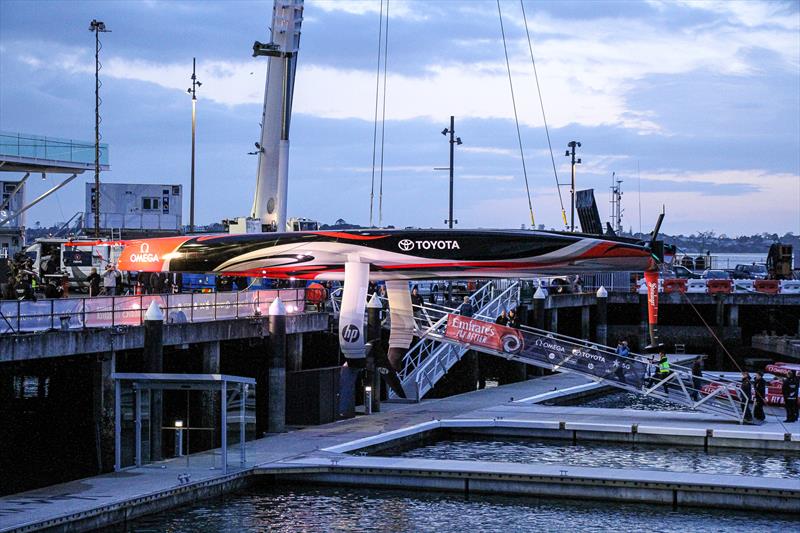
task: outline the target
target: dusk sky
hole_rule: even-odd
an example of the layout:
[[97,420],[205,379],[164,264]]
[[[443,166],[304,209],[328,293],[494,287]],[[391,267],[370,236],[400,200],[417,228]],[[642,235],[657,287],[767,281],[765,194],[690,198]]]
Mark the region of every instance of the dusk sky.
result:
[[[608,220],[612,171],[623,180],[624,228],[640,229],[649,232],[663,203],[668,213],[662,231],[673,234],[712,230],[729,235],[800,232],[800,2],[651,0],[638,2],[524,2],[560,181],[570,179],[566,143],[581,141],[578,188],[594,188],[603,220]],[[248,214],[255,186],[256,157],[247,154],[258,139],[267,59],[251,57],[253,41],[268,41],[273,2],[81,1],[0,1],[0,130],[92,141],[94,133],[94,36],[87,28],[92,19],[102,20],[112,32],[102,35],[102,134],[110,149],[111,171],[102,174],[103,181],[182,184],[189,193],[191,105],[187,91],[193,56],[203,85],[198,91],[197,222],[205,224]],[[515,228],[530,224],[496,1],[390,1],[382,223],[395,226],[444,227],[448,201],[447,173],[432,168],[448,166],[448,144],[440,132],[455,114],[456,130],[465,143],[456,149],[456,213],[459,228]],[[305,1],[291,134],[289,215],[368,225],[379,8],[380,1]],[[518,0],[501,2],[536,223],[564,229]],[[27,225],[61,222],[83,208],[83,183],[93,178],[88,171],[59,193],[30,211]],[[29,200],[53,185],[57,177],[30,179]],[[184,205],[184,223],[188,223],[188,193]]]

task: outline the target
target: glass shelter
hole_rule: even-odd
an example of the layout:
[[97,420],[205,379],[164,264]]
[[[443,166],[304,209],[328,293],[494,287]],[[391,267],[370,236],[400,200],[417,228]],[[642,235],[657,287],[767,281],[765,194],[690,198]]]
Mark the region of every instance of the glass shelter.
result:
[[[114,373],[115,391],[115,470],[142,466],[159,461],[164,457],[186,457],[186,467],[220,469],[224,473],[247,465],[246,442],[255,438],[255,378],[216,374],[118,373]],[[166,448],[171,452],[163,453]]]

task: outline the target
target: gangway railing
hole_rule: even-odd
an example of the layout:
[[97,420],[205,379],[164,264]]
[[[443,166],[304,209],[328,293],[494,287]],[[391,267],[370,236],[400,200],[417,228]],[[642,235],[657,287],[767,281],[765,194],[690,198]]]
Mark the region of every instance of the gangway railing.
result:
[[[429,330],[426,337],[451,345],[458,351],[473,350],[559,372],[574,373],[615,388],[645,396],[649,396],[717,415],[743,423],[745,415],[749,410],[750,399],[744,395],[738,383],[692,375],[691,369],[677,364],[671,364],[669,373],[659,374],[657,362],[639,354],[619,355],[610,347],[526,326],[512,328],[495,325],[480,314],[472,319],[449,314],[444,326]],[[463,341],[464,337],[471,339],[469,332],[474,330],[475,323],[484,327],[490,323],[492,343],[487,343],[482,337],[474,341]],[[429,381],[423,371],[418,378],[423,380],[423,385]],[[459,329],[467,332],[463,338],[459,333]],[[434,377],[440,367],[432,369]],[[447,324],[454,326],[448,331]]]
[[279,295],[291,315],[305,311],[305,289],[277,289],[230,292],[142,295],[129,296],[73,298],[29,300],[14,300],[0,301],[0,334],[45,331],[55,329],[75,329],[141,325],[148,307],[154,300],[163,309],[166,322],[204,322],[226,319],[236,319],[268,314],[269,306]]
[[[407,399],[419,400],[459,361],[470,348],[442,341],[449,315],[463,313],[466,304],[462,304],[457,308],[453,309],[425,306],[414,306],[414,316],[416,331],[419,341],[409,349],[402,361],[402,365],[398,375],[401,382]],[[505,280],[489,281],[469,297],[469,302],[474,316],[493,319],[500,313],[501,308],[510,309],[515,308],[519,302],[519,282]],[[395,398],[392,392],[389,397]]]

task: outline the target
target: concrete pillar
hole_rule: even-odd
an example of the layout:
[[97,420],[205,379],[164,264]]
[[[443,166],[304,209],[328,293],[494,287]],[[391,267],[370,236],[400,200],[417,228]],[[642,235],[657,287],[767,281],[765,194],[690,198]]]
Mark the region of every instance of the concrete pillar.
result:
[[720,294],[714,294],[715,310],[716,334],[720,342],[715,342],[715,362],[717,370],[722,370],[725,366],[725,353],[721,342],[723,342],[723,333],[725,314],[724,295]]
[[596,320],[595,337],[594,339],[598,344],[608,346],[608,291],[602,286],[597,290],[596,297]]
[[302,370],[303,340],[303,333],[287,334],[287,370],[292,371],[298,371]]
[[[380,300],[374,292],[367,305],[367,313],[368,317],[367,328],[367,341],[374,344],[382,342],[382,328],[380,315],[383,307]],[[367,354],[366,363],[365,385],[372,386],[372,413],[379,412],[381,404],[381,380],[380,375],[376,370],[376,364],[374,354],[372,350]]]
[[[206,431],[200,432],[201,447],[207,449],[214,448],[221,444],[217,442],[219,434],[220,415],[219,411],[220,401],[216,396],[221,393],[213,391],[205,391],[201,393],[201,423],[202,427],[211,428],[215,428],[215,431]],[[207,374],[221,374],[220,341],[213,341],[201,344],[202,356],[202,373]]]
[[271,304],[269,310],[270,319],[269,326],[269,343],[270,363],[268,373],[269,396],[267,433],[279,433],[285,431],[286,391],[286,309],[278,296]]
[[581,338],[587,340],[590,338],[590,307],[587,305],[581,305]]
[[558,333],[558,309],[553,307],[550,311],[549,331],[554,333]]
[[[145,367],[145,372],[152,373],[163,373],[163,329],[164,313],[154,299],[150,305],[144,317],[144,347],[143,351]],[[163,398],[161,391],[155,390],[151,393],[150,416],[150,461],[158,461],[162,459]]]
[[97,464],[98,473],[110,472],[114,470],[115,454],[115,386],[112,376],[115,363],[115,354],[111,353],[98,354],[96,361],[93,364],[93,409]]
[[542,288],[538,286],[533,296],[533,326],[538,329],[543,330],[545,329],[545,310],[546,294]]
[[739,327],[739,305],[735,304],[728,305],[728,325],[732,327]]

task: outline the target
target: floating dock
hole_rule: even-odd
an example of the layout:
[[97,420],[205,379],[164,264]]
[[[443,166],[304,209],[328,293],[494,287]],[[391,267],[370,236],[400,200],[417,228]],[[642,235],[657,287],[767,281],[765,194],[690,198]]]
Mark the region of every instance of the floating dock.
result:
[[208,468],[203,456],[219,454],[218,449],[189,457],[170,460],[0,498],[0,531],[68,530],[79,531],[125,522],[140,516],[191,503],[261,482],[296,482],[350,484],[481,493],[486,492],[657,503],[678,506],[723,506],[727,508],[800,512],[800,480],[549,465],[429,460],[359,456],[351,453],[426,437],[432,431],[463,431],[523,436],[690,445],[800,451],[800,424],[781,425],[774,417],[762,426],[742,426],[699,413],[665,412],[544,406],[533,402],[537,396],[588,385],[585,378],[568,374],[559,374],[416,404],[384,404],[382,412],[263,438],[247,443],[247,464],[226,475]]

